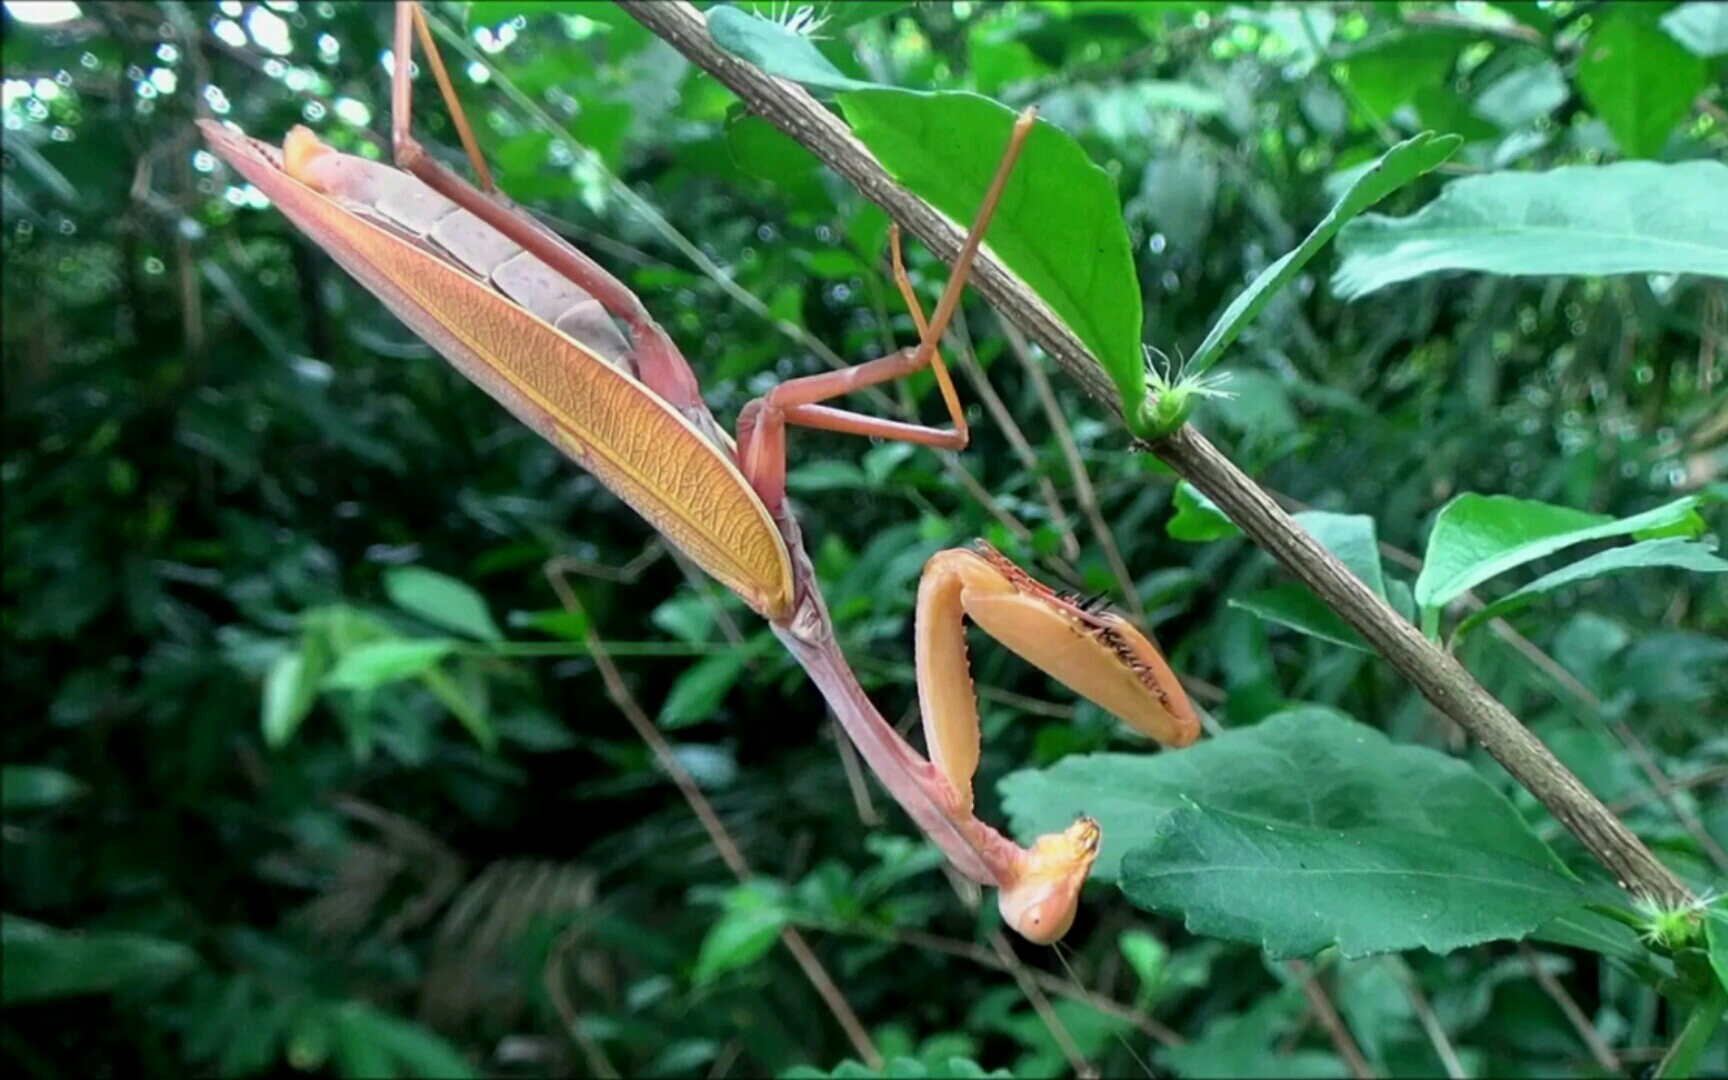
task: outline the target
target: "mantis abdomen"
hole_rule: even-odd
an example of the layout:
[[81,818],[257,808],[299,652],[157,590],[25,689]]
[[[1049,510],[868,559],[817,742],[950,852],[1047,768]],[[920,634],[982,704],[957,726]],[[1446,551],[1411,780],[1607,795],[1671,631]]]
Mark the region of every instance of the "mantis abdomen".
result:
[[384,224],[432,254],[458,265],[607,362],[633,372],[625,338],[595,298],[477,217],[402,170],[330,149],[304,128],[294,128],[283,143],[283,169],[290,177],[345,204],[350,211]]
[[632,369],[606,361],[589,342],[558,328],[539,313],[553,312],[568,325],[599,321],[613,341],[609,351],[626,356],[618,330],[589,294],[550,271],[542,262],[404,173],[323,148],[309,132],[291,134],[288,148],[316,184],[335,182],[334,195],[286,171],[288,153],[202,120],[204,135],[287,216],[420,337],[525,424],[578,462],[698,564],[760,612],[783,617],[791,608],[791,569],[781,534],[731,458],[636,378]]

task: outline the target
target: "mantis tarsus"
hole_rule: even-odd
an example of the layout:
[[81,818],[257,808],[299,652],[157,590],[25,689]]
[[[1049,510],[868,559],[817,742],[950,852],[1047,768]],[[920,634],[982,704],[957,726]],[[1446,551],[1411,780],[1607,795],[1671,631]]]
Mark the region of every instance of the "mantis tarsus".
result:
[[[392,147],[399,169],[336,152],[300,126],[289,132],[280,150],[213,121],[199,121],[212,147],[409,327],[522,421],[595,475],[666,537],[763,617],[810,676],[878,779],[965,877],[998,888],[1003,919],[1031,942],[1052,943],[1068,931],[1099,842],[1099,826],[1086,817],[1024,849],[973,814],[972,779],[979,761],[979,726],[965,649],[964,616],[1068,687],[1167,745],[1187,745],[1198,735],[1197,717],[1153,643],[1127,621],[1058,596],[987,545],[939,552],[927,562],[917,594],[915,666],[929,761],[920,756],[874,709],[842,655],[785,492],[785,432],[788,424],[961,450],[970,438],[957,394],[938,350],[992,212],[1036,115],[1022,113],[934,312],[927,321],[903,269],[896,231],[890,233],[894,276],[920,334],[919,345],[846,369],[789,380],[743,408],[734,442],[710,414],[690,365],[628,287],[494,190],[417,4],[403,0],[396,9],[392,82]],[[430,158],[410,132],[411,58],[416,30],[483,189],[476,189]],[[946,429],[869,417],[824,404],[847,393],[910,375],[930,367],[954,426]]]

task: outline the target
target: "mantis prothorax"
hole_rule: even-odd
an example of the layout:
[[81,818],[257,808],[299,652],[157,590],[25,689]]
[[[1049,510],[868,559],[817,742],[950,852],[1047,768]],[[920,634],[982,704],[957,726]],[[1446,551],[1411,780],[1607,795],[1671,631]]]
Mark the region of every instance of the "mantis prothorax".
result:
[[[210,120],[199,124],[215,150],[419,336],[522,421],[590,471],[688,556],[762,615],[806,671],[883,785],[966,878],[998,889],[1004,920],[1031,942],[1052,943],[1068,930],[1100,840],[1099,827],[1086,817],[1024,849],[973,814],[972,780],[979,761],[979,726],[965,649],[963,616],[1054,677],[1161,743],[1186,746],[1199,734],[1195,715],[1174,675],[1152,643],[1128,622],[1059,597],[987,545],[938,552],[924,567],[916,604],[916,672],[929,760],[923,758],[876,712],[842,656],[785,492],[785,430],[788,424],[962,450],[970,438],[957,394],[938,350],[992,212],[1036,114],[1022,113],[936,308],[927,321],[903,269],[896,234],[891,234],[895,278],[921,336],[918,345],[854,367],[790,380],[743,408],[735,443],[710,415],[690,365],[628,287],[493,189],[417,4],[402,0],[395,17],[391,144],[400,169],[337,152],[304,128],[290,130],[280,150]],[[484,189],[479,191],[431,159],[410,133],[412,35],[416,30]],[[931,367],[953,425],[946,429],[874,418],[823,404],[853,391],[900,378]]]

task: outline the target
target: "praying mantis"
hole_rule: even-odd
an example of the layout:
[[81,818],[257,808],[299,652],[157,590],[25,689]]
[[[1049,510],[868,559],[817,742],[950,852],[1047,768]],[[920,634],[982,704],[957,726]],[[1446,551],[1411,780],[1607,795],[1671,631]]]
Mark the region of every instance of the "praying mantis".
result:
[[[393,167],[335,151],[302,126],[290,130],[279,149],[210,119],[198,123],[211,147],[421,338],[516,417],[590,472],[693,561],[765,619],[820,692],[876,777],[962,876],[996,890],[1003,920],[1028,941],[1050,945],[1067,933],[1100,842],[1099,826],[1086,816],[1024,848],[974,815],[972,782],[980,757],[979,720],[965,647],[965,618],[1074,691],[1167,746],[1186,746],[1198,736],[1198,719],[1170,668],[1150,639],[1121,617],[1059,596],[986,544],[935,553],[922,571],[915,606],[915,671],[928,759],[919,755],[875,709],[843,657],[786,491],[786,429],[793,426],[884,438],[958,452],[969,443],[964,411],[938,348],[1005,183],[1036,118],[1033,109],[1021,114],[940,299],[927,320],[904,269],[896,230],[889,231],[893,274],[920,337],[917,345],[852,367],[787,380],[741,410],[734,438],[710,414],[691,365],[633,292],[594,261],[510,202],[493,184],[417,3],[399,0],[395,14],[391,94]],[[432,159],[411,134],[412,56],[416,32],[481,186],[476,188]],[[940,428],[867,416],[826,404],[854,391],[906,377],[930,368],[953,426]]]

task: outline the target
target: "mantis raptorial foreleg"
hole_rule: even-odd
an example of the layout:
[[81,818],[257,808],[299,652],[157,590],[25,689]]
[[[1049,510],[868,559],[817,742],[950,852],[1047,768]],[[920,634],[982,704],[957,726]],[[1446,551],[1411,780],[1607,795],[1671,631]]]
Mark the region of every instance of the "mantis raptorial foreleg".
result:
[[[417,4],[402,2],[396,11],[391,141],[402,171],[335,152],[302,127],[290,132],[280,151],[212,121],[199,124],[215,149],[277,204],[281,211],[466,376],[607,485],[672,543],[762,615],[804,668],[881,782],[964,876],[1000,888],[999,906],[1008,923],[1032,941],[1052,942],[1067,930],[1099,842],[1098,826],[1087,819],[1021,848],[972,813],[972,779],[978,763],[978,722],[964,646],[963,615],[1071,688],[1163,743],[1182,746],[1197,737],[1197,722],[1179,685],[1151,642],[1125,621],[1057,596],[989,547],[937,553],[928,564],[917,595],[916,626],[918,690],[932,762],[918,755],[875,710],[842,656],[785,492],[785,431],[788,424],[962,450],[970,434],[938,347],[1010,170],[1034,123],[1031,109],[1020,117],[936,309],[927,322],[905,275],[896,232],[890,232],[894,275],[919,331],[918,345],[850,368],[787,381],[745,408],[736,447],[708,411],[689,363],[632,292],[597,264],[493,190]],[[431,160],[410,133],[411,53],[416,28],[485,192]],[[826,405],[839,396],[911,374],[931,367],[953,425],[946,429],[871,417]],[[628,343],[606,313],[626,327]]]

